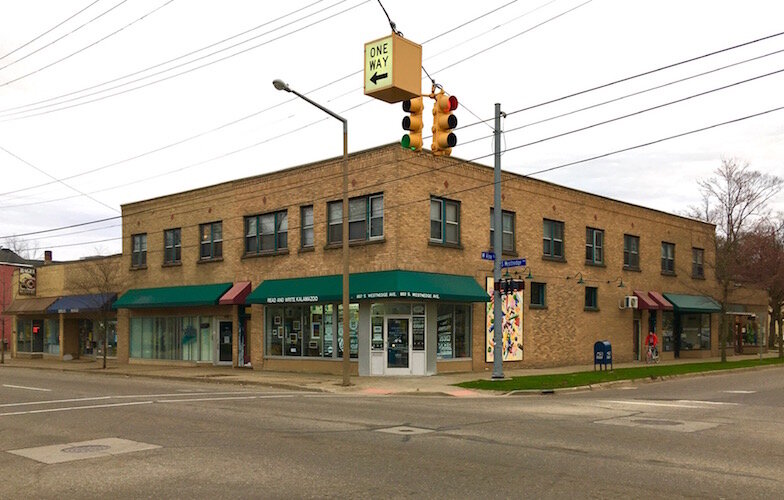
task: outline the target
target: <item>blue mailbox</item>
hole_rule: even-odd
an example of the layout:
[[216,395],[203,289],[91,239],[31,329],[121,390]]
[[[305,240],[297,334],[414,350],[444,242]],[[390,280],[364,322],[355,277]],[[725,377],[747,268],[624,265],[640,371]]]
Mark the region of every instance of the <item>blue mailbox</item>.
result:
[[612,348],[609,341],[597,341],[594,345],[594,370],[596,370],[597,364],[602,371],[602,366],[606,371],[608,364],[611,370],[613,369],[612,364]]

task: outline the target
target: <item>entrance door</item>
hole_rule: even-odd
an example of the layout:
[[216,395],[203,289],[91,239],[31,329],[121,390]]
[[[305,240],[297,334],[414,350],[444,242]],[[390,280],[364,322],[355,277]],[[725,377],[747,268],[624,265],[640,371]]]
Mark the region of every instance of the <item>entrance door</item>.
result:
[[641,323],[639,319],[633,319],[633,353],[634,357],[633,359],[637,360],[641,360],[640,353],[640,323]]
[[43,352],[44,321],[40,320],[32,320],[32,352],[37,353]]
[[229,321],[219,321],[219,362],[225,362],[232,363],[232,323]]
[[386,334],[385,339],[387,353],[385,374],[411,374],[410,361],[411,342],[410,321],[410,317],[386,317]]

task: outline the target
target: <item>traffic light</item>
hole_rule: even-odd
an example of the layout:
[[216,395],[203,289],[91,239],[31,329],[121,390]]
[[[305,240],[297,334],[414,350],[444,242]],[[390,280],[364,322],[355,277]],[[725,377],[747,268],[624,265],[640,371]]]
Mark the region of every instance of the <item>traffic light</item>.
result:
[[457,125],[457,117],[451,113],[458,107],[458,99],[454,96],[448,96],[442,91],[434,96],[435,102],[433,110],[434,117],[432,130],[433,134],[432,150],[435,155],[450,155],[452,147],[456,146],[457,140],[455,134],[451,132]]
[[410,116],[404,117],[402,121],[402,126],[404,130],[408,130],[410,132],[404,135],[401,140],[402,147],[416,151],[422,150],[422,138],[423,120],[422,116],[423,108],[423,97],[418,97],[403,102],[403,110],[410,113]]

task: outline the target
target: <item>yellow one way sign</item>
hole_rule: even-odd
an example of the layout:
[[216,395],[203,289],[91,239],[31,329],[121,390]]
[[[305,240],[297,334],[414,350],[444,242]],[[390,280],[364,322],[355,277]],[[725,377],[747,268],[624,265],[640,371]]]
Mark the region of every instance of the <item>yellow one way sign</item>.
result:
[[364,94],[391,103],[399,102],[419,96],[421,92],[421,46],[393,33],[393,34],[365,44],[364,85]]

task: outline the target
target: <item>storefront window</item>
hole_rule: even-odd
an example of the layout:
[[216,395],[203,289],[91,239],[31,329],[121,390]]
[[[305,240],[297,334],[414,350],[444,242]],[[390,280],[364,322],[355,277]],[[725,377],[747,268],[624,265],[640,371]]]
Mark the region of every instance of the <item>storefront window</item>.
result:
[[[349,323],[350,345],[350,358],[358,358],[358,339],[359,309],[359,304],[350,304],[349,309]],[[338,307],[338,357],[342,358],[343,354],[343,308],[341,303]]]
[[470,357],[470,305],[461,305],[439,304],[437,310],[437,355],[439,359],[446,359],[465,358]]
[[684,314],[681,319],[682,323],[681,343],[680,350],[693,350],[710,349],[710,314]]
[[59,319],[47,319],[46,321],[44,341],[44,352],[48,354],[58,355],[60,351],[59,332]]
[[271,306],[266,309],[266,353],[270,356],[305,357],[333,357],[333,305],[328,305],[299,306]]
[[662,326],[661,330],[662,350],[665,351],[674,351],[674,346],[673,332],[674,330],[674,316],[673,312],[664,311],[662,314]]
[[[130,358],[173,360],[200,361],[212,361],[212,317],[153,317],[149,318],[130,318]],[[115,337],[110,324],[109,333],[109,338]]]

